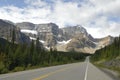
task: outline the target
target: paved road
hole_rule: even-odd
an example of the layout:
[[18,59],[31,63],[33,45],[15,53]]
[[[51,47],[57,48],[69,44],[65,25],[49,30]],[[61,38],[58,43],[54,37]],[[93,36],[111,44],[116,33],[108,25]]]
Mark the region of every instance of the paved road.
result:
[[87,57],[85,61],[85,62],[76,63],[63,65],[50,67],[37,69],[33,70],[19,72],[6,74],[0,75],[0,80],[115,80],[113,79],[103,72],[101,71],[89,62],[89,57]]

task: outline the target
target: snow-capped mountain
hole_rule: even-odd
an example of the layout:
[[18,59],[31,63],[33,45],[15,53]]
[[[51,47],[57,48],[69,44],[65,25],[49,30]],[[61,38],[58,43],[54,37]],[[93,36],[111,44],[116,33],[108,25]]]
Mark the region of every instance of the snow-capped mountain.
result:
[[28,43],[29,45],[30,41],[29,37],[19,31],[21,30],[15,26],[13,22],[6,20],[4,20],[0,19],[0,38],[6,39],[7,40],[11,42],[11,40],[12,42],[13,32],[16,33],[14,35],[15,43]]
[[41,24],[35,24],[27,22],[25,22],[21,23],[15,24],[22,30],[20,31],[26,34],[26,35],[30,37],[30,39],[36,40],[37,37],[39,37],[41,43],[48,49],[51,47],[56,48],[57,48],[58,51],[75,51],[87,53],[94,53],[96,50],[108,45],[112,42],[113,38],[112,37],[108,37],[104,39],[105,38],[101,39],[95,39],[89,34],[85,28],[80,25],[74,26],[70,26],[63,28],[58,28],[60,27],[53,23]]
[[56,48],[59,51],[74,51],[88,53],[93,53],[98,49],[102,48],[108,45],[113,42],[113,37],[109,36],[105,37],[106,38],[97,39],[93,38],[87,31],[85,28],[80,25],[74,26],[70,26],[63,28],[59,28],[59,26],[54,23],[40,24],[35,24],[28,22],[18,23],[16,24],[10,21],[4,20],[0,20],[0,38],[9,39],[7,40],[11,41],[11,34],[13,29],[15,30],[16,34],[16,42],[19,43],[28,43],[31,41],[28,39],[35,40],[36,40],[38,36],[39,38],[42,46],[43,43],[44,48],[49,49],[50,49],[50,47]]

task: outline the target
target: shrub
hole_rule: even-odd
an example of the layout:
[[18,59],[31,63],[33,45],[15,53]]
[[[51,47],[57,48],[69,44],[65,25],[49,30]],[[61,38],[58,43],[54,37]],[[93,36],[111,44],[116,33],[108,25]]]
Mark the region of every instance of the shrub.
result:
[[22,71],[26,68],[22,67],[15,67],[14,71],[13,69],[14,72],[18,71]]
[[8,73],[10,71],[6,68],[3,68],[1,72],[3,74],[4,73]]

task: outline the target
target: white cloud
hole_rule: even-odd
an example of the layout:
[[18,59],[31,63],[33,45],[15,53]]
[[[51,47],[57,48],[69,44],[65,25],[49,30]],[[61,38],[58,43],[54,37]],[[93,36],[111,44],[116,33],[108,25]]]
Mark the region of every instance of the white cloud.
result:
[[86,27],[89,33],[93,35],[93,36],[97,38],[102,37],[109,36],[107,35],[115,36],[119,36],[120,34],[120,23],[109,21],[108,22],[107,17],[103,16],[103,17],[98,18],[94,20],[96,22],[92,25],[87,25],[91,27]]
[[80,3],[78,1],[73,1],[65,2],[62,0],[51,0],[53,1],[53,5],[49,4],[43,0],[25,0],[25,2],[27,5],[27,6],[23,8],[19,8],[15,6],[10,6],[12,5],[1,7],[0,10],[0,17],[1,19],[5,19],[10,20],[14,22],[20,22],[27,21],[35,23],[45,23],[52,22],[57,23],[60,27],[64,27],[66,25],[75,25],[80,24],[84,26],[88,31],[91,34],[95,37],[103,37],[110,34],[111,35],[116,36],[120,34],[120,24],[119,20],[117,23],[115,20],[110,21],[109,18],[112,17],[120,17],[120,0],[86,0]]
[[113,36],[117,36],[115,35],[119,36],[120,34],[120,23],[112,22],[110,24],[110,29],[108,29],[108,33]]
[[31,8],[31,6],[34,7],[32,6],[37,7],[45,7],[47,5],[44,1],[40,0],[25,0],[26,5],[27,3]]
[[0,8],[0,18],[5,19],[11,20],[12,21],[16,21],[14,22],[19,21],[19,19],[22,19],[20,18],[24,17],[21,13],[23,10],[13,6],[8,6],[10,7],[4,7]]

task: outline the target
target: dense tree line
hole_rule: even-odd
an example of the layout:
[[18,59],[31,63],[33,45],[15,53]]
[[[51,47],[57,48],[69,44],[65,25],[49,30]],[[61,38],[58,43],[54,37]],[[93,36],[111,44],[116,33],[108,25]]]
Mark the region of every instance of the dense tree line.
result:
[[[0,41],[0,73],[5,73],[11,71],[15,71],[24,70],[30,68],[34,66],[40,67],[45,66],[49,66],[53,65],[69,63],[77,61],[81,61],[85,59],[85,56],[88,54],[84,54],[75,52],[59,52],[55,49],[54,51],[51,47],[50,51],[46,51],[43,47],[40,46],[43,45],[39,42],[39,38],[38,37],[36,41],[34,41],[32,40],[30,45],[24,44],[16,44],[15,41],[8,42],[8,41],[1,38]],[[13,38],[12,36],[12,40],[15,40],[14,36]],[[15,35],[14,31],[13,34],[14,35]]]
[[115,58],[119,56],[120,56],[120,36],[115,38],[114,37],[114,42],[108,46],[105,47],[101,49],[96,51],[94,55],[92,55],[91,59],[94,61],[98,61],[103,59],[106,60],[110,60]]

